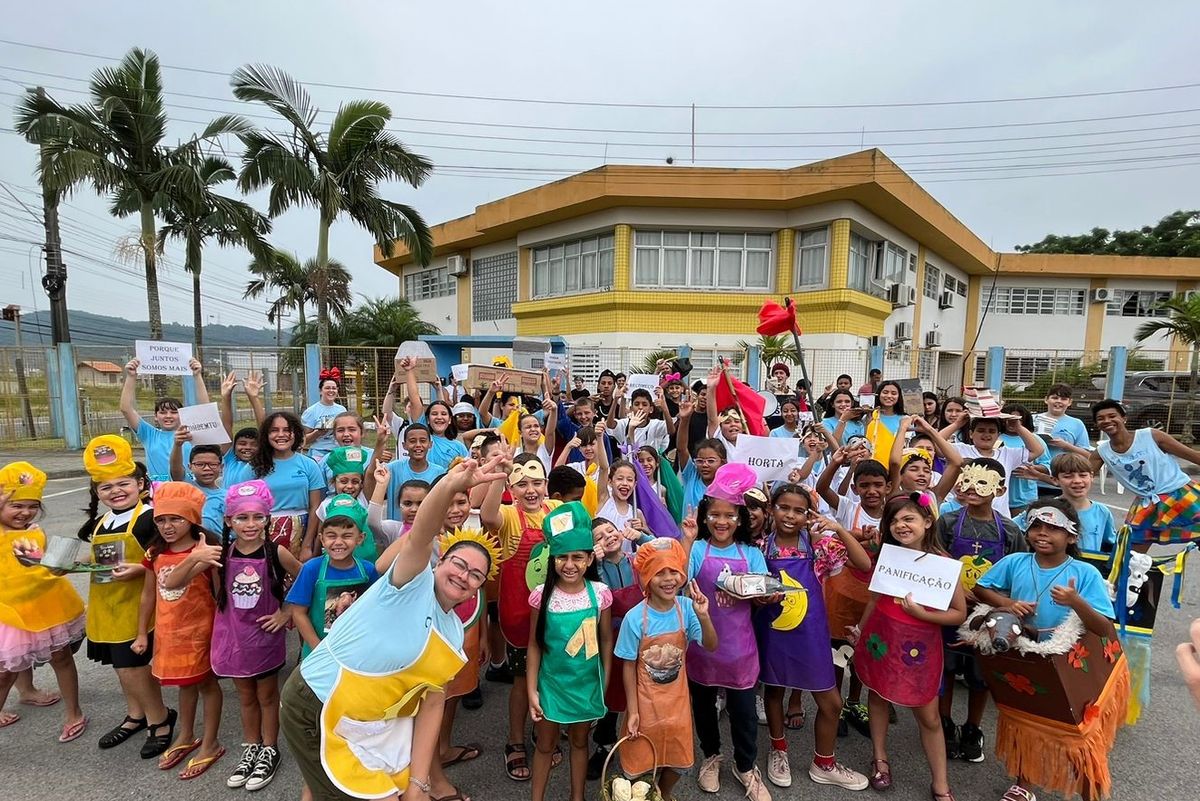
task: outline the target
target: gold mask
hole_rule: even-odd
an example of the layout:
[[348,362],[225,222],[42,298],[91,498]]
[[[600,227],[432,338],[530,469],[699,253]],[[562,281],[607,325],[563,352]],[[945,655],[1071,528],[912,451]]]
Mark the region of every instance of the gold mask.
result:
[[957,491],[963,493],[973,490],[981,497],[994,497],[1003,488],[1005,483],[1004,476],[998,473],[993,469],[977,464],[971,464],[963,467],[960,475],[956,484]]

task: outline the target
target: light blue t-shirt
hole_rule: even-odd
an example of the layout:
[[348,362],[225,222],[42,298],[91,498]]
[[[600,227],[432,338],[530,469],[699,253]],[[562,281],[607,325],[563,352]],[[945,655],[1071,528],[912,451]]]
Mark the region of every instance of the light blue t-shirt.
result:
[[707,551],[710,557],[734,560],[741,558],[747,561],[748,567],[746,572],[766,575],[769,571],[762,551],[752,545],[735,543],[725,547],[718,547],[705,540],[697,540],[692,547],[689,559],[689,580],[696,578],[699,572]]
[[[1114,549],[1116,542],[1116,534],[1115,523],[1111,510],[1101,503],[1093,502],[1087,510],[1077,511],[1081,525],[1081,531],[1078,544],[1081,550],[1091,552],[1109,552]],[[1013,522],[1024,532],[1026,525],[1026,513],[1022,513]]]
[[400,520],[399,498],[402,485],[407,481],[415,479],[424,481],[431,484],[438,477],[446,472],[445,468],[434,463],[430,462],[425,470],[417,471],[412,469],[409,459],[405,458],[390,462],[387,466],[390,472],[390,477],[387,498],[387,519]]
[[274,501],[272,512],[307,512],[309,508],[309,492],[314,490],[324,492],[326,486],[320,466],[309,456],[302,454],[294,454],[286,459],[275,458],[272,470],[262,479],[271,491]]
[[433,435],[431,439],[431,446],[427,458],[431,463],[439,465],[444,468],[456,457],[469,458],[469,451],[463,443],[455,439],[449,439],[443,436]]
[[[137,427],[136,435],[145,452],[145,464],[151,481],[170,481],[170,456],[174,441],[175,431],[167,431],[157,428],[142,417]],[[185,468],[190,460],[190,455],[193,445],[185,441],[182,446],[182,457]]]
[[246,482],[254,479],[254,472],[252,466],[238,458],[232,446],[222,457],[222,485],[227,488],[237,484]]
[[331,428],[332,422],[338,415],[347,412],[347,408],[337,403],[327,405],[317,402],[303,411],[301,421],[306,428],[315,429],[328,429],[309,447],[309,454],[315,459],[321,459],[336,447]]
[[217,487],[211,488],[191,482],[204,493],[206,499],[202,509],[202,526],[220,537],[224,529],[224,518],[226,487],[220,482]]
[[[654,636],[679,631],[679,613],[674,609],[660,611],[648,606],[644,600],[632,608],[623,619],[613,655],[632,662],[637,659],[641,640],[645,636]],[[676,600],[682,609],[682,617],[687,641],[700,643],[703,638],[702,628],[691,599],[680,595]],[[646,610],[647,631],[642,630],[643,610]]]
[[788,431],[785,425],[780,425],[780,426],[770,431],[770,437],[783,438],[793,438],[799,435],[800,431],[799,427],[794,431]]
[[1113,477],[1138,496],[1155,496],[1171,493],[1187,485],[1190,480],[1174,457],[1162,451],[1153,438],[1153,428],[1141,428],[1134,433],[1133,441],[1126,453],[1118,453],[1113,450],[1110,441],[1106,440],[1100,443],[1097,450]]
[[846,422],[843,428],[842,439],[843,444],[853,437],[865,437],[865,424],[860,420],[851,420]]
[[1115,614],[1108,592],[1107,585],[1097,568],[1083,561],[1071,558],[1067,564],[1047,569],[1039,567],[1034,553],[1016,553],[1005,556],[997,562],[979,579],[977,586],[1002,592],[1012,599],[1036,604],[1032,623],[1038,628],[1040,637],[1044,638],[1066,618],[1070,609],[1053,602],[1050,591],[1051,586],[1066,586],[1074,578],[1077,592],[1093,609],[1111,620]]
[[300,665],[301,675],[317,697],[323,702],[327,700],[342,665],[359,673],[382,674],[397,672],[414,662],[426,647],[427,637],[441,635],[450,647],[461,654],[463,639],[463,624],[453,610],[443,610],[434,593],[432,568],[426,568],[401,588],[395,588],[390,579],[390,572],[370,587],[336,622],[319,645]]
[[[1027,506],[1038,498],[1038,482],[1028,479],[1009,476],[1007,486],[1007,494],[1009,508],[1019,508]],[[999,437],[1005,448],[1026,448],[1025,444],[1019,435],[1007,433],[1003,433]],[[1031,462],[1049,467],[1050,457],[1047,449],[1042,454]]]
[[707,486],[701,478],[693,460],[689,460],[680,475],[680,479],[684,494],[684,510],[697,509],[700,501],[704,496]]
[[[1079,419],[1065,414],[1056,420],[1050,436],[1054,438],[1060,439],[1082,448],[1090,448],[1090,439],[1085,424]],[[1039,420],[1054,420],[1047,413],[1042,413],[1035,416],[1035,427]],[[1066,451],[1048,446],[1051,458]]]

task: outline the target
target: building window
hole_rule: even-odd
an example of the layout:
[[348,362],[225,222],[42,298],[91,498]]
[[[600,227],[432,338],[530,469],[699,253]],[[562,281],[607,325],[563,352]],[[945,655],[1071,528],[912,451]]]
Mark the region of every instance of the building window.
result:
[[882,290],[874,280],[874,273],[873,266],[876,261],[878,249],[878,243],[873,242],[855,233],[851,233],[849,247],[848,283],[849,288],[879,296],[883,294]]
[[1159,304],[1172,297],[1172,293],[1168,291],[1113,289],[1111,300],[1107,303],[1106,312],[1107,316],[1138,317],[1163,317],[1168,315],[1158,309]]
[[875,282],[888,286],[899,283],[905,283],[908,260],[908,251],[889,242],[884,242],[878,251],[880,255],[875,266]]
[[610,233],[541,247],[534,248],[532,265],[533,297],[540,298],[610,289],[613,284],[614,260],[614,235]]
[[936,300],[939,298],[939,291],[941,284],[941,273],[940,269],[926,261],[923,285],[923,293],[925,297]]
[[968,287],[966,282],[958,279],[947,272],[944,282],[944,290],[953,292],[964,298],[967,296]]
[[[1045,287],[996,287],[990,309],[993,313],[1002,314],[1041,315],[1071,315],[1082,316],[1085,311],[1085,290]],[[988,300],[992,293],[988,292],[983,301],[983,309],[988,310]]]
[[769,290],[771,281],[771,267],[773,263],[773,238],[771,234],[700,231],[653,231],[637,230],[635,234],[635,285],[642,288],[668,288]]
[[426,300],[456,294],[456,279],[450,276],[446,267],[442,267],[409,273],[404,276],[405,296],[410,301]]
[[518,300],[518,255],[516,251],[473,260],[471,269],[472,281],[472,319],[476,322],[500,320],[512,317],[512,304]]
[[797,232],[797,240],[794,289],[808,289],[825,288],[827,284],[828,248],[828,228]]

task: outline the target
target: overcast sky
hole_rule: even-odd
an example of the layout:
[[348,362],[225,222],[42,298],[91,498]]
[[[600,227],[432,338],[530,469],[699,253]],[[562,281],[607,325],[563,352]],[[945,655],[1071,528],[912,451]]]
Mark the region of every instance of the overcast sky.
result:
[[[583,3],[217,2],[98,3],[61,0],[52,7],[27,2],[6,9],[2,39],[113,58],[136,45],[156,51],[164,65],[217,71],[164,70],[172,139],[185,137],[219,113],[242,113],[266,127],[282,127],[265,109],[233,100],[226,75],[248,61],[274,64],[301,80],[362,88],[308,87],[317,105],[330,112],[346,99],[372,97],[391,105],[397,135],[440,167],[421,189],[389,185],[384,195],[416,206],[431,225],[470,212],[477,205],[601,163],[690,162],[691,103],[696,103],[697,164],[787,167],[871,146],[880,146],[985,241],[1002,250],[1046,234],[1145,225],[1178,208],[1199,206],[1193,190],[1200,171],[1200,87],[1035,101],[841,108],[832,105],[921,103],[1086,94],[1200,83],[1194,40],[1200,5],[1184,2],[1155,4],[1154,13],[1134,14],[1126,2],[996,4],[905,2],[839,4],[684,1]],[[103,201],[83,189],[63,209],[63,241],[70,269],[69,306],[145,320],[145,294],[130,267],[114,265],[114,242],[135,229],[134,221],[108,218]],[[42,84],[61,102],[79,102],[89,74],[106,60],[0,42],[0,179],[38,213],[33,148],[11,132],[12,105],[22,86]],[[0,272],[4,302],[45,309],[46,299],[38,286],[40,225],[0,189]],[[205,313],[215,322],[265,325],[264,305],[240,300],[248,257],[243,251],[210,249],[205,262]],[[397,281],[372,263],[370,237],[344,220],[333,229],[330,253],[351,268],[356,293],[394,295]],[[164,319],[190,323],[190,283],[177,248],[161,275]],[[296,209],[275,221],[274,243],[305,258],[316,254],[316,215]],[[655,104],[672,108],[472,100],[461,95],[617,104]],[[769,105],[827,107],[737,110],[704,107]]]

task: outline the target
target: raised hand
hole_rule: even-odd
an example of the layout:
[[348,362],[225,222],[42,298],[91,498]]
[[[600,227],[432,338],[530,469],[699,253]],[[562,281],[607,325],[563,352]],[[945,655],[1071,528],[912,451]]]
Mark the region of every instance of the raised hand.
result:
[[190,557],[195,563],[206,564],[212,567],[220,567],[223,550],[220,545],[214,545],[201,541],[196,544],[193,549]]
[[552,398],[548,397],[541,403],[541,408],[547,415],[558,407]]
[[245,393],[248,397],[255,398],[259,397],[264,386],[263,375],[261,371],[251,371],[243,382],[243,386]]
[[203,371],[203,366],[201,362],[194,358],[189,359],[189,368],[194,376],[200,377]]
[[407,356],[396,360],[396,366],[402,371],[406,373],[411,372],[416,366],[416,358]]
[[174,436],[174,442],[179,443],[189,442],[192,440],[192,436],[188,427],[180,425],[176,430]]
[[382,485],[386,486],[390,480],[390,471],[385,462],[377,461],[373,474],[377,485]]
[[140,366],[140,359],[135,358],[127,362],[124,369],[127,375],[131,377],[136,377]]
[[709,609],[709,599],[700,590],[696,581],[693,579],[688,583],[687,588],[688,595],[693,603],[693,608],[698,617],[702,618],[708,615]]
[[238,381],[236,372],[231,370],[221,381],[220,392],[223,397],[230,397],[236,387]]
[[689,509],[681,522],[681,533],[684,540],[689,542],[693,542],[697,539],[698,533],[698,528],[695,509]]
[[689,417],[693,414],[695,405],[689,390],[681,396],[679,403],[679,417],[682,418]]

